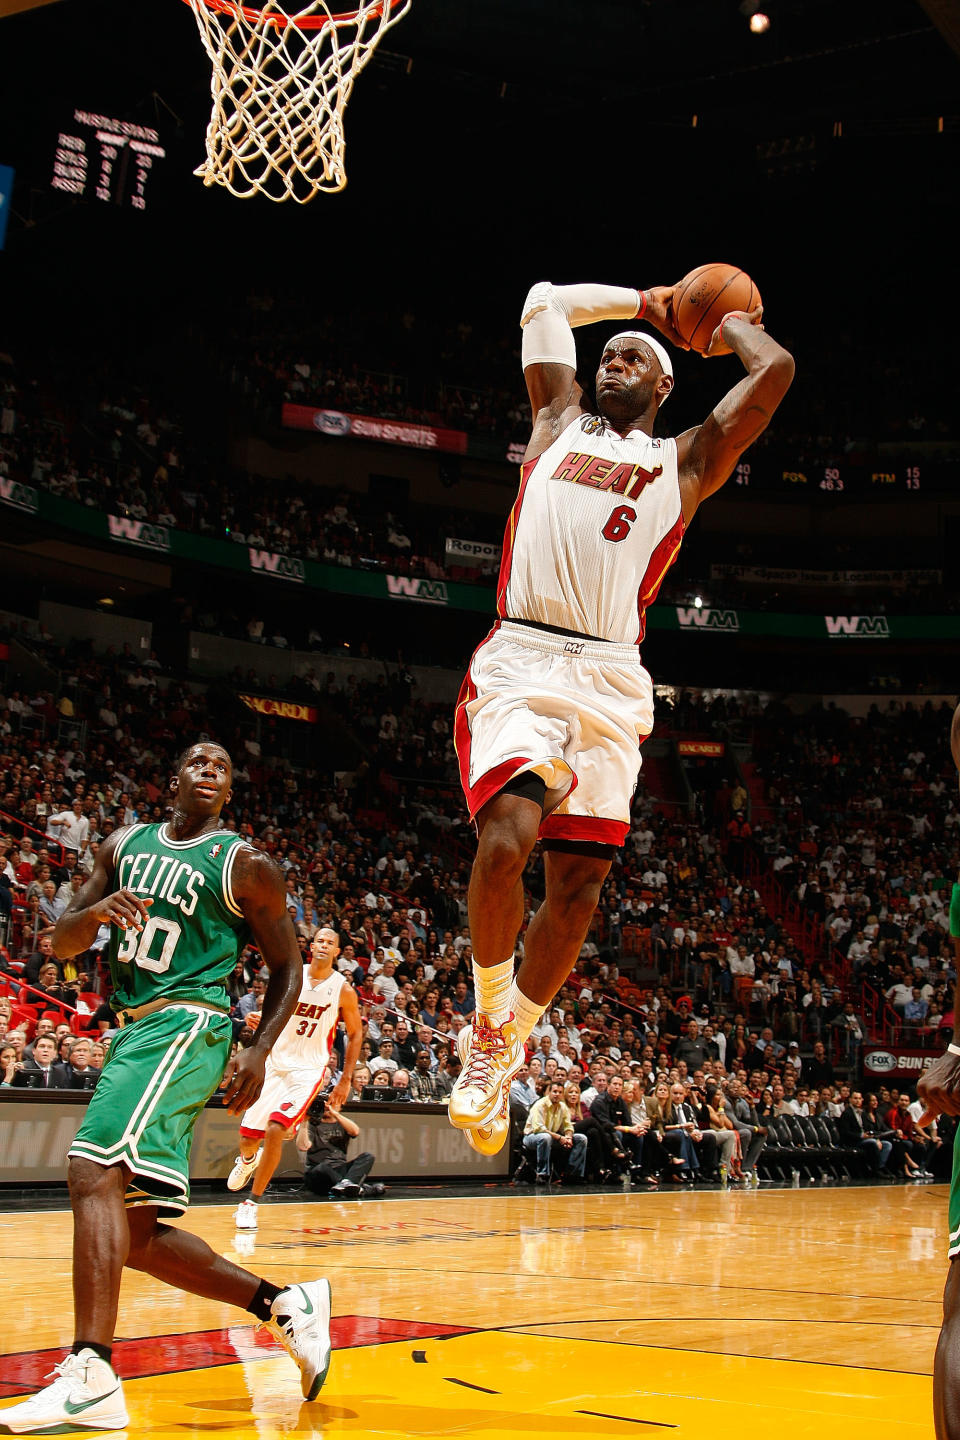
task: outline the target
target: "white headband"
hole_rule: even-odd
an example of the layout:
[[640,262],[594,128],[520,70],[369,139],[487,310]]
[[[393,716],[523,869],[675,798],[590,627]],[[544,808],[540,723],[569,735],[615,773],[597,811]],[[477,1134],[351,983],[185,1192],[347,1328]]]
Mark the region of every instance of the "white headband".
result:
[[[611,344],[615,341],[624,339],[641,340],[654,352],[661,366],[662,372],[673,380],[674,376],[672,362],[667,350],[658,340],[648,333],[637,331],[623,331],[613,336],[607,344]],[[664,403],[667,397],[666,395],[660,403]]]

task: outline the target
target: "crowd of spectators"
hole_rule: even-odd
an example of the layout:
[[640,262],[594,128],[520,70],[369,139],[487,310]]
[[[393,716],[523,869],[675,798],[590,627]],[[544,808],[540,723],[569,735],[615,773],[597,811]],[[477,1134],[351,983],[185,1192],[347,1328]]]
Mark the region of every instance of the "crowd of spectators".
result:
[[[287,476],[281,486],[232,463],[210,433],[208,414],[192,415],[187,404],[157,399],[164,387],[155,380],[73,369],[35,380],[12,369],[0,370],[0,475],[108,513],[317,562],[435,580],[462,580],[492,587],[498,566],[495,555],[476,563],[447,555],[449,537],[498,547],[510,493],[504,489],[504,515],[478,513],[465,505],[444,507],[413,504],[401,495],[363,494]],[[292,335],[271,343],[255,333],[246,346],[226,347],[224,382],[243,406],[244,424],[267,406],[275,416],[282,398],[358,410],[385,418],[424,420],[480,432],[498,426],[506,445],[524,437],[529,423],[510,343],[479,348],[476,374],[500,377],[494,391],[441,386],[435,410],[410,403],[393,370],[378,374],[306,356],[335,344],[331,327],[321,327],[299,352]],[[695,532],[687,544],[681,566],[667,577],[661,600],[684,605],[699,592],[715,607],[806,611],[821,602],[799,587],[757,586],[710,572],[717,561],[775,566],[807,565],[810,556],[789,533],[753,544],[744,534],[720,554],[716,532],[709,535],[709,552]],[[842,539],[823,536],[818,565],[839,568],[929,566],[927,536],[910,551],[908,537],[898,536],[890,557],[878,541],[869,560]],[[952,611],[959,602],[950,584],[859,592],[856,599],[871,612]],[[435,339],[446,369],[476,351],[470,326],[455,326]],[[399,362],[419,353],[423,337],[400,322]],[[207,606],[208,628],[240,634],[227,615]]]
[[[809,1175],[883,1170],[901,1176],[940,1164],[937,1133],[877,1121],[874,1147],[834,1156],[819,1121],[839,1123],[853,1103],[837,1083],[855,1084],[867,1030],[866,987],[879,986],[923,1039],[952,1026],[953,953],[947,937],[948,886],[958,862],[956,780],[944,743],[950,717],[938,708],[889,707],[858,721],[838,709],[817,709],[800,718],[771,703],[681,693],[662,708],[664,731],[750,741],[756,767],[750,788],[715,763],[692,773],[695,809],[660,808],[641,784],[628,843],[614,862],[582,960],[533,1035],[528,1067],[512,1094],[521,1154],[543,1181],[552,1158],[570,1181],[696,1183],[696,1176]],[[457,1073],[456,1035],[473,1017],[472,954],[465,902],[469,849],[456,790],[449,713],[415,703],[404,686],[320,683],[318,693],[363,740],[366,761],[348,777],[293,765],[227,706],[223,691],[177,682],[128,654],[77,657],[50,639],[46,655],[60,664],[60,692],[0,694],[1,797],[0,913],[9,912],[5,986],[26,1025],[0,1014],[6,1053],[3,1084],[40,1084],[34,1065],[16,1070],[37,1028],[52,1021],[56,1063],[39,1054],[44,1085],[63,1082],[78,1027],[95,1053],[82,1048],[68,1083],[90,1086],[112,1028],[100,937],[91,955],[61,965],[50,952],[55,919],[92,865],[98,846],[116,825],[164,818],[167,776],[185,734],[217,735],[235,754],[234,797],[227,820],[274,856],[286,876],[291,917],[304,953],[318,925],[331,925],[363,1005],[365,1034],[354,1094],[388,1092],[391,1101],[443,1101]],[[247,951],[229,982],[237,1044],[254,1034],[264,986],[255,953]],[[87,729],[83,750],[56,736],[64,701]],[[878,1088],[864,1107],[887,1121],[899,1098]],[[527,875],[531,910],[543,888],[539,860]],[[542,1115],[555,1101],[570,1111],[559,1132]],[[553,1158],[538,1134],[575,1136]],[[919,1022],[906,981],[928,1007]],[[83,1003],[79,1022],[65,1008]],[[567,1095],[551,1096],[555,1076]]]
[[[85,506],[129,518],[342,567],[451,578],[469,574],[484,583],[492,566],[464,568],[446,565],[446,536],[497,543],[502,533],[502,520],[461,510],[409,505],[398,496],[388,508],[372,497],[288,478],[282,488],[251,472],[228,465],[210,452],[208,439],[182,419],[159,407],[149,392],[128,382],[101,383],[91,395],[58,385],[43,385],[11,376],[0,380],[0,475]],[[75,394],[74,405],[63,398]]]
[[[891,701],[882,708],[875,705],[860,722],[833,706],[813,712],[801,720],[769,708],[755,738],[754,752],[762,798],[773,816],[763,833],[764,853],[781,889],[821,933],[835,973],[848,983],[850,996],[876,1010],[881,995],[892,1010],[886,1021],[918,1045],[952,1022],[954,957],[949,935],[949,908],[953,880],[960,868],[960,819],[956,773],[948,749],[951,707],[928,703],[922,707]],[[810,1003],[825,1012],[831,997],[821,991]]]
[[[522,392],[519,327],[492,334],[463,318],[452,323],[408,309],[352,318],[348,333],[337,316],[304,316],[300,295],[258,293],[234,312],[230,346],[221,347],[221,363],[232,384],[251,403],[275,408],[286,401],[461,429],[506,440],[524,439],[528,419]],[[787,442],[801,455],[842,455],[868,438],[948,442],[957,438],[950,388],[935,360],[911,357],[909,364],[864,344],[850,331],[839,334],[829,356],[819,356],[817,366],[800,366],[775,443]],[[682,388],[695,415],[705,414],[716,400],[716,376],[709,367],[684,366]],[[581,355],[587,369],[591,361],[591,332],[581,332]],[[358,362],[358,357],[375,356],[376,369]],[[778,330],[778,338],[794,349],[790,335]]]

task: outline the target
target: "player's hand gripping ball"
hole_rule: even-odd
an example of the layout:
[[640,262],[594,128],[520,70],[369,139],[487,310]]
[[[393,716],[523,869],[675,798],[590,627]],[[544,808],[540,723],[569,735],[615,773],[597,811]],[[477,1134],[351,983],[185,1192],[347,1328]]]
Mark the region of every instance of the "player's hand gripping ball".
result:
[[759,291],[748,274],[734,266],[717,263],[698,267],[685,276],[675,288],[672,303],[672,318],[676,329],[693,350],[703,355],[709,348],[711,356],[731,353],[728,346],[710,347],[714,333],[726,315],[734,311],[741,311],[749,314],[762,305]]

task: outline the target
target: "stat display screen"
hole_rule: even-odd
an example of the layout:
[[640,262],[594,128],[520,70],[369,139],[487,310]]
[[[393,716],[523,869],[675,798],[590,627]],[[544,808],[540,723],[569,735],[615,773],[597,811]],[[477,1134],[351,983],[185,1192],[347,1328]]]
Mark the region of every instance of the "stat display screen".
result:
[[141,210],[146,210],[150,178],[157,164],[166,158],[166,151],[160,143],[159,133],[153,128],[78,109],[74,111],[72,124],[60,132],[57,138],[51,183],[54,189],[73,195]]
[[736,465],[730,484],[741,489],[825,499],[862,498],[869,495],[892,497],[955,493],[960,474],[960,457],[921,454],[919,445],[916,452],[899,455],[896,460],[863,458],[824,462],[804,460],[791,463],[769,452],[762,452],[755,458],[744,458]]

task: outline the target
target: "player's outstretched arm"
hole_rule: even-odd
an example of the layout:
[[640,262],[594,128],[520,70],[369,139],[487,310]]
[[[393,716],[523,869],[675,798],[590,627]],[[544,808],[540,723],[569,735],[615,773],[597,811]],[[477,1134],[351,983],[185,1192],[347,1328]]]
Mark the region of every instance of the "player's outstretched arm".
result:
[[339,1014],[344,1023],[347,1040],[343,1069],[340,1078],[330,1095],[328,1103],[331,1110],[337,1112],[349,1097],[355,1066],[360,1053],[363,1037],[362,1024],[356,992],[351,986],[346,985],[341,989]]
[[271,973],[263,1002],[262,1013],[253,1043],[227,1062],[223,1092],[224,1104],[231,1114],[240,1114],[255,1101],[262,1087],[267,1055],[293,1012],[300,994],[303,970],[294,928],[287,910],[284,880],[280,869],[264,853],[243,845],[234,864],[232,882],[237,903],[246,918],[263,961]]
[[673,287],[657,287],[649,291],[587,283],[559,286],[546,281],[535,284],[526,297],[521,318],[523,367],[533,418],[533,429],[524,460],[538,457],[580,412],[582,390],[576,380],[576,351],[573,328],[598,321],[631,320],[648,322],[674,343],[686,347],[673,327],[670,315]]
[[732,312],[718,325],[706,354],[717,353],[720,344],[727,344],[741,360],[749,373],[723,397],[704,423],[678,437],[678,462],[684,521],[688,524],[701,501],[717,491],[731,475],[741,454],[763,433],[791,384],[795,369],[793,357],[764,331],[760,324],[762,309],[750,313]]
[[100,847],[90,877],[72,899],[54,927],[52,936],[54,952],[60,959],[70,958],[90,948],[102,923],[114,924],[123,929],[141,930],[153,900],[141,898],[128,889],[112,890],[115,852],[126,830],[112,832]]

